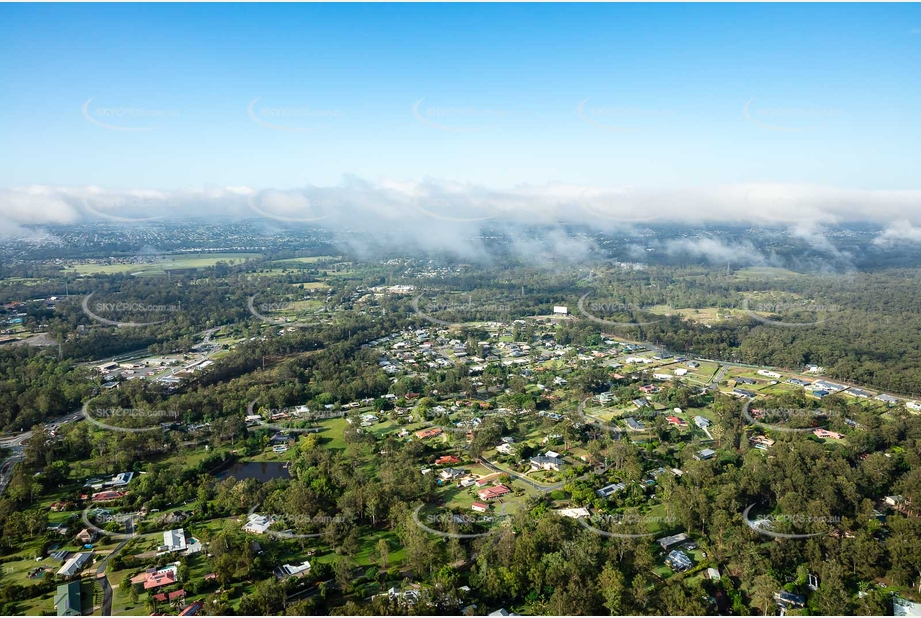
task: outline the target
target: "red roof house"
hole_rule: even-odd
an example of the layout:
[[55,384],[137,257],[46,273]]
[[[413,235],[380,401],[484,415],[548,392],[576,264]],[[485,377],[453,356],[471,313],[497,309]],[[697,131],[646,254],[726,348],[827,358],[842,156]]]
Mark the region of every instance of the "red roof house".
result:
[[500,497],[512,491],[509,488],[501,484],[499,485],[482,489],[477,494],[481,500],[488,501]]
[[148,590],[166,585],[169,585],[177,582],[177,578],[175,570],[166,570],[153,573],[149,573],[144,584],[144,589]]
[[92,500],[98,502],[111,501],[119,499],[125,496],[125,492],[115,491],[104,491],[93,494]]

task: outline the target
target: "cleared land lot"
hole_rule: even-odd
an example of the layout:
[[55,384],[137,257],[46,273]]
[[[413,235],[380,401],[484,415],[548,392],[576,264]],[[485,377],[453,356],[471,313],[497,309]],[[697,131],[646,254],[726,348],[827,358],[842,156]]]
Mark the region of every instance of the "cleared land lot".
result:
[[66,272],[74,272],[81,275],[98,274],[129,274],[137,276],[163,275],[170,271],[178,270],[202,268],[213,266],[219,262],[226,262],[230,264],[238,264],[245,261],[262,257],[260,253],[207,253],[203,254],[171,254],[143,259],[134,262],[103,264],[90,263],[78,264],[62,270]]

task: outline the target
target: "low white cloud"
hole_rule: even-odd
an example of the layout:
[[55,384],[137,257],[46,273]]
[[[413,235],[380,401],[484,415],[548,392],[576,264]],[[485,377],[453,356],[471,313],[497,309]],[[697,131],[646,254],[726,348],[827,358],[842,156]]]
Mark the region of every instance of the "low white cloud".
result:
[[[819,251],[841,257],[824,233],[828,227],[847,222],[873,223],[889,229],[877,239],[881,247],[899,240],[914,240],[921,222],[921,190],[887,191],[838,188],[820,185],[756,183],[677,189],[656,189],[625,186],[602,188],[556,183],[520,186],[505,190],[428,178],[416,181],[385,179],[371,181],[347,176],[338,186],[309,186],[293,190],[258,189],[245,186],[186,188],[171,190],[138,189],[117,191],[96,187],[59,187],[37,186],[0,189],[0,235],[23,234],[27,226],[97,220],[128,224],[195,217],[228,219],[261,217],[268,224],[304,224],[336,231],[365,230],[354,242],[358,250],[371,251],[399,248],[437,249],[463,256],[476,256],[484,250],[479,232],[487,228],[511,231],[513,249],[532,246],[534,241],[516,231],[519,225],[546,224],[578,224],[595,230],[632,229],[650,224],[735,224],[783,227]],[[719,261],[734,254],[753,264],[770,258],[756,255],[749,246],[727,246],[707,239],[681,242],[666,249],[708,256]],[[560,238],[543,246],[542,254],[553,254],[556,258],[592,250],[582,241],[578,246],[564,245]]]
[[749,265],[765,265],[773,262],[770,259],[757,250],[751,242],[726,243],[717,239],[706,238],[682,239],[669,240],[665,245],[665,250],[668,255],[675,257],[685,254],[691,257],[702,257],[711,263],[720,264]]
[[921,226],[913,226],[911,222],[907,220],[903,220],[894,223],[878,235],[873,241],[875,245],[885,247],[898,244],[913,243],[921,243]]

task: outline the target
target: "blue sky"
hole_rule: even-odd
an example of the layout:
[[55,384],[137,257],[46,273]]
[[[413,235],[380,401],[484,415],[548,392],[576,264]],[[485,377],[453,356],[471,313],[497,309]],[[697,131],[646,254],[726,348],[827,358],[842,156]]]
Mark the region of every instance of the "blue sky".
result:
[[5,94],[0,100],[0,185],[173,189],[194,186],[276,188],[337,185],[346,177],[416,181],[428,178],[500,188],[557,183],[603,187],[701,187],[738,183],[812,184],[872,190],[918,190],[921,114],[921,8],[917,5],[464,5],[48,5],[0,5],[0,77]]

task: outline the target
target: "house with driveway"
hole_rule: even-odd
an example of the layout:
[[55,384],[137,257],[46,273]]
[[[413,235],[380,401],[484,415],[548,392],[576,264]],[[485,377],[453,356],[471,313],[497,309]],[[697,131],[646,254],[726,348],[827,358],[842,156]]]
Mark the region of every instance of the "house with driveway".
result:
[[532,470],[545,470],[560,471],[565,464],[564,460],[558,457],[543,455],[530,458],[530,462]]

